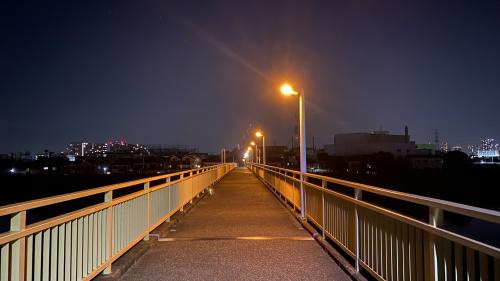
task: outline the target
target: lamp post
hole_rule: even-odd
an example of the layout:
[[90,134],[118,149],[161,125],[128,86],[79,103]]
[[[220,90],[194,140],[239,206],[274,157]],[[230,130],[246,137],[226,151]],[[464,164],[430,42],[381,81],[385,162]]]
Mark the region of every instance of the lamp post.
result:
[[262,162],[265,166],[266,164],[266,154],[265,141],[265,137],[262,133],[262,132],[259,131],[255,133],[256,137],[262,137]]
[[249,162],[253,162],[254,161],[250,160],[250,153],[252,149],[250,146],[247,148],[246,154],[245,152],[245,157],[251,161]]
[[300,146],[299,150],[300,152],[300,190],[301,198],[300,196],[301,212],[301,218],[305,220],[305,195],[303,183],[304,181],[304,176],[307,171],[306,152],[306,147],[305,114],[305,108],[304,95],[303,91],[299,92],[295,90],[288,84],[283,84],[280,89],[281,93],[286,96],[294,95],[298,96],[299,100],[299,108],[300,130],[299,134]]
[[252,162],[256,162],[257,160],[257,154],[256,156],[257,148],[256,144],[253,140],[250,144],[250,145],[255,147],[255,151],[254,149],[252,156],[253,156]]

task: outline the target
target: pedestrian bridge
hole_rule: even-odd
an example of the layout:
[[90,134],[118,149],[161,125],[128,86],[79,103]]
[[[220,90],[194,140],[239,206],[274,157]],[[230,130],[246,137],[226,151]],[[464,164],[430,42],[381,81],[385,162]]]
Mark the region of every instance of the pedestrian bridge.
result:
[[[500,212],[394,191],[312,174],[304,174],[302,183],[300,172],[252,163],[243,168],[236,168],[236,164],[223,164],[101,187],[73,193],[0,207],[0,216],[11,216],[11,230],[0,235],[0,280],[89,280],[94,278],[124,280],[348,280],[357,279],[396,280],[500,280],[500,250],[496,244],[477,240],[462,233],[454,233],[446,227],[447,216],[452,214],[486,222],[496,227],[500,226]],[[100,195],[102,202],[30,224],[26,223],[27,212],[39,208],[57,208],[62,202],[92,198]],[[300,217],[301,204],[304,208],[305,219]],[[121,262],[127,259],[133,261],[129,263]]]

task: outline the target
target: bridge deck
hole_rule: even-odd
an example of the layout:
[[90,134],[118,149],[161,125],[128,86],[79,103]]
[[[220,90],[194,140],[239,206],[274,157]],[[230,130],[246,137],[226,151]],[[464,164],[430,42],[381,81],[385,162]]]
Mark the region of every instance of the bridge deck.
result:
[[[162,238],[173,238],[172,241],[158,241],[122,276],[119,280],[328,280],[351,280],[311,237],[283,206],[274,197],[257,178],[245,169],[235,169],[218,183],[214,189],[215,193],[204,198],[170,230],[159,228]],[[243,240],[236,237],[256,237],[265,237],[269,239]]]

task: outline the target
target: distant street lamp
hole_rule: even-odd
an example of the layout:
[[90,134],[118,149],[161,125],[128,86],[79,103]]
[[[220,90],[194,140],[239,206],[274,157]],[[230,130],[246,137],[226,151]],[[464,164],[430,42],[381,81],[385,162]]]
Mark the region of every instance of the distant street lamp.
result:
[[300,130],[299,136],[300,142],[300,179],[301,209],[301,218],[305,220],[305,203],[304,199],[305,195],[303,186],[304,176],[307,171],[306,154],[306,142],[305,119],[305,106],[304,95],[303,91],[299,92],[293,89],[291,85],[285,83],[281,86],[280,90],[282,94],[286,96],[295,95],[299,97],[299,108]]
[[263,156],[262,162],[265,166],[266,164],[266,157],[265,140],[265,136],[259,131],[255,133],[256,137],[262,137],[262,158]]
[[250,144],[251,146],[255,146],[255,150],[254,150],[252,155],[253,157],[252,161],[255,162],[257,161],[257,157],[256,153],[258,152],[258,147],[257,147],[255,142],[253,140]]

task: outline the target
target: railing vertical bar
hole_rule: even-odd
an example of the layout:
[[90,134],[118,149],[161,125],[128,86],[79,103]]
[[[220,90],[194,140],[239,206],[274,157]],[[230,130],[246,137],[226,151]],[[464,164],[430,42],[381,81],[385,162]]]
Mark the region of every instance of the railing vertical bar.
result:
[[325,202],[325,196],[324,189],[326,189],[326,186],[327,184],[325,180],[322,180],[321,200],[321,207],[322,225],[322,236],[324,240],[326,237],[325,233],[326,231],[326,221]]
[[[105,234],[106,240],[106,261],[110,261],[113,254],[113,249],[114,245],[113,240],[113,230],[115,226],[114,224],[113,217],[113,205],[109,204],[111,205],[107,208],[107,215],[106,219],[107,221],[106,236]],[[107,203],[111,203],[113,198],[113,191],[109,191],[105,193],[104,201]],[[112,270],[111,263],[112,262],[109,262],[109,266],[105,269],[103,273],[106,274],[110,274]]]
[[397,280],[402,280],[400,274],[401,276],[401,270],[400,268],[401,264],[399,258],[400,258],[399,249],[399,244],[398,246],[400,234],[399,233],[399,223],[397,220],[393,220],[394,227],[393,232],[393,257],[394,261],[393,265],[394,269],[394,278]]
[[479,253],[479,272],[480,280],[483,281],[489,281],[488,262],[488,256],[482,253]]
[[58,235],[59,231],[58,230],[59,228],[60,227],[56,226],[51,229],[51,238],[50,265],[50,280],[54,281],[57,280],[57,276],[58,258]]
[[76,270],[77,276],[77,280],[81,280],[83,275],[83,271],[82,267],[83,263],[82,259],[83,257],[82,253],[83,249],[83,218],[78,218],[77,223],[77,229],[78,227],[77,236],[77,265]]
[[416,236],[416,230],[413,226],[409,226],[408,230],[409,234],[408,247],[408,264],[409,264],[408,268],[410,275],[410,280],[412,281],[416,280],[416,278],[417,270],[415,266],[416,262],[416,239],[415,234]]
[[416,229],[416,233],[415,234],[416,238],[415,247],[415,262],[416,280],[418,281],[422,281],[424,280],[424,276],[423,272],[424,270],[424,266],[423,247],[424,247],[422,235],[423,232],[419,229]]
[[493,271],[494,277],[494,281],[500,281],[500,259],[496,258],[495,258],[493,262],[493,266],[494,270]]
[[98,267],[101,263],[102,247],[102,211],[98,211],[97,214],[97,224],[96,228],[97,234],[97,251],[95,268],[94,269]]
[[106,259],[107,239],[108,238],[106,234],[108,217],[107,214],[107,209],[104,209],[100,212],[102,212],[101,229],[101,254],[101,258],[99,262],[101,264],[103,264],[104,263]]
[[9,259],[10,243],[6,243],[0,246],[0,262],[1,260],[0,269],[0,280],[3,281],[8,281],[9,279]]
[[409,252],[408,240],[409,242],[408,233],[408,226],[405,222],[401,224],[402,228],[402,232],[401,241],[402,241],[401,245],[402,259],[401,259],[403,266],[403,279],[406,280],[410,280],[409,264],[411,260],[410,261],[408,250]]
[[71,225],[71,221],[70,221],[65,224],[65,258],[64,275],[64,279],[62,280],[70,280],[71,276],[71,239],[71,231],[72,233]]
[[467,272],[466,270],[467,276],[467,280],[475,280],[476,276],[475,259],[474,250],[470,249],[471,248],[466,247],[466,252]]
[[381,267],[380,276],[381,276],[385,279],[387,279],[387,244],[386,240],[387,236],[387,219],[385,218],[381,218],[381,228],[380,226],[381,232]]
[[89,241],[88,246],[88,251],[87,270],[87,274],[91,273],[93,270],[93,260],[95,255],[94,248],[95,243],[94,234],[94,213],[93,213],[89,215],[88,228],[88,237]]
[[27,239],[26,252],[26,279],[27,281],[31,281],[33,278],[33,235],[29,235]]
[[343,236],[344,232],[343,225],[343,221],[341,209],[341,202],[338,200],[336,200],[336,212],[337,230],[338,230],[337,233],[336,237],[342,244],[343,240]]
[[72,232],[71,233],[71,275],[70,279],[75,281],[77,277],[76,273],[77,261],[77,237],[78,231],[77,220],[73,220],[71,223],[72,227],[71,228]]
[[41,280],[42,268],[42,232],[39,232],[35,234],[34,248],[34,279],[35,281],[39,281]]
[[[150,194],[149,190],[150,186],[150,182],[146,182],[148,183],[144,183],[144,187],[142,188],[147,191],[146,198],[146,221],[146,226],[148,230],[148,232],[151,224],[150,218],[151,214]],[[145,241],[149,240],[149,235],[146,235],[144,238]],[[192,184],[191,186],[191,192],[192,190]],[[192,173],[189,174],[192,175]]]
[[370,213],[370,258],[370,267],[373,268],[374,268],[376,263],[375,260],[375,220],[376,216],[375,213],[371,212]]
[[437,280],[445,280],[445,276],[446,276],[445,272],[446,270],[445,266],[444,243],[443,239],[439,237],[435,237],[434,239],[436,246],[436,254],[437,266],[436,270],[437,274]]
[[[11,256],[12,260],[11,265],[11,280],[25,280],[25,269],[26,261],[25,263],[26,247],[26,237],[21,237],[13,242],[11,246]],[[10,225],[10,231],[20,231],[25,229],[26,225],[26,211],[21,211],[11,216]]]
[[455,278],[454,280],[458,281],[462,281],[463,280],[464,270],[463,263],[464,265],[463,258],[463,246],[457,243],[454,243],[454,274]]
[[404,260],[403,249],[403,238],[402,240],[403,234],[403,225],[400,221],[396,221],[396,235],[397,245],[396,243],[397,248],[396,253],[397,251],[397,258],[398,276],[398,280],[405,280],[404,277],[404,265],[406,262],[405,258]]
[[97,261],[98,241],[97,233],[98,229],[98,214],[97,212],[93,214],[92,227],[92,241],[93,239],[92,248],[92,259],[91,268],[90,272],[91,272],[97,268]]
[[121,204],[117,204],[119,205],[115,205],[114,208],[113,218],[115,226],[115,231],[113,247],[114,248],[113,253],[113,255],[117,253],[119,248],[120,238],[122,232],[121,229],[120,224],[121,226]]
[[387,266],[386,273],[386,279],[389,280],[393,280],[392,275],[392,256],[391,258],[392,252],[392,230],[391,226],[393,221],[389,218],[387,218],[385,223],[386,229],[386,246],[385,244],[386,250],[386,268]]
[[[366,229],[365,218],[363,210],[361,208],[359,209],[358,210],[358,216],[360,225],[360,230],[359,243],[360,247],[359,251],[360,251],[359,259],[364,262],[366,263],[366,232],[365,234]],[[359,262],[358,265],[359,267]]]
[[131,211],[130,213],[131,206],[131,202],[130,200],[126,202],[125,202],[124,206],[125,208],[125,212],[126,216],[124,218],[126,223],[124,229],[125,234],[124,238],[122,245],[122,250],[127,245],[130,239],[131,233]]
[[82,273],[84,277],[89,273],[88,270],[88,266],[89,238],[89,217],[88,215],[84,217],[83,218],[83,232],[82,259]]
[[373,269],[378,273],[380,274],[381,270],[381,259],[380,246],[381,242],[380,231],[380,217],[377,213],[375,216],[374,222],[375,228],[375,238],[374,242],[375,248],[375,265]]
[[98,265],[100,266],[104,263],[106,262],[106,250],[108,246],[107,243],[107,225],[108,217],[107,213],[108,209],[107,208],[101,210],[101,222],[99,226],[99,232],[100,236],[101,246],[99,254]]
[[444,275],[445,273],[444,280],[452,280],[452,253],[452,246],[450,241],[441,238],[443,247],[442,247],[444,256],[443,254],[442,260],[444,257],[443,263],[444,267],[443,270]]
[[[358,273],[360,269],[359,265],[360,253],[360,241],[359,216],[359,212],[357,204],[355,204],[354,207],[354,231],[355,251],[355,268]],[[354,189],[355,195],[355,199],[357,200],[361,200],[362,195],[362,191],[358,189]],[[324,181],[325,183],[326,185],[326,181]]]
[[348,226],[349,223],[348,218],[347,207],[345,202],[341,201],[340,203],[340,207],[342,220],[342,227],[343,231],[342,244],[347,247],[348,247],[349,236],[349,232],[350,228]]

